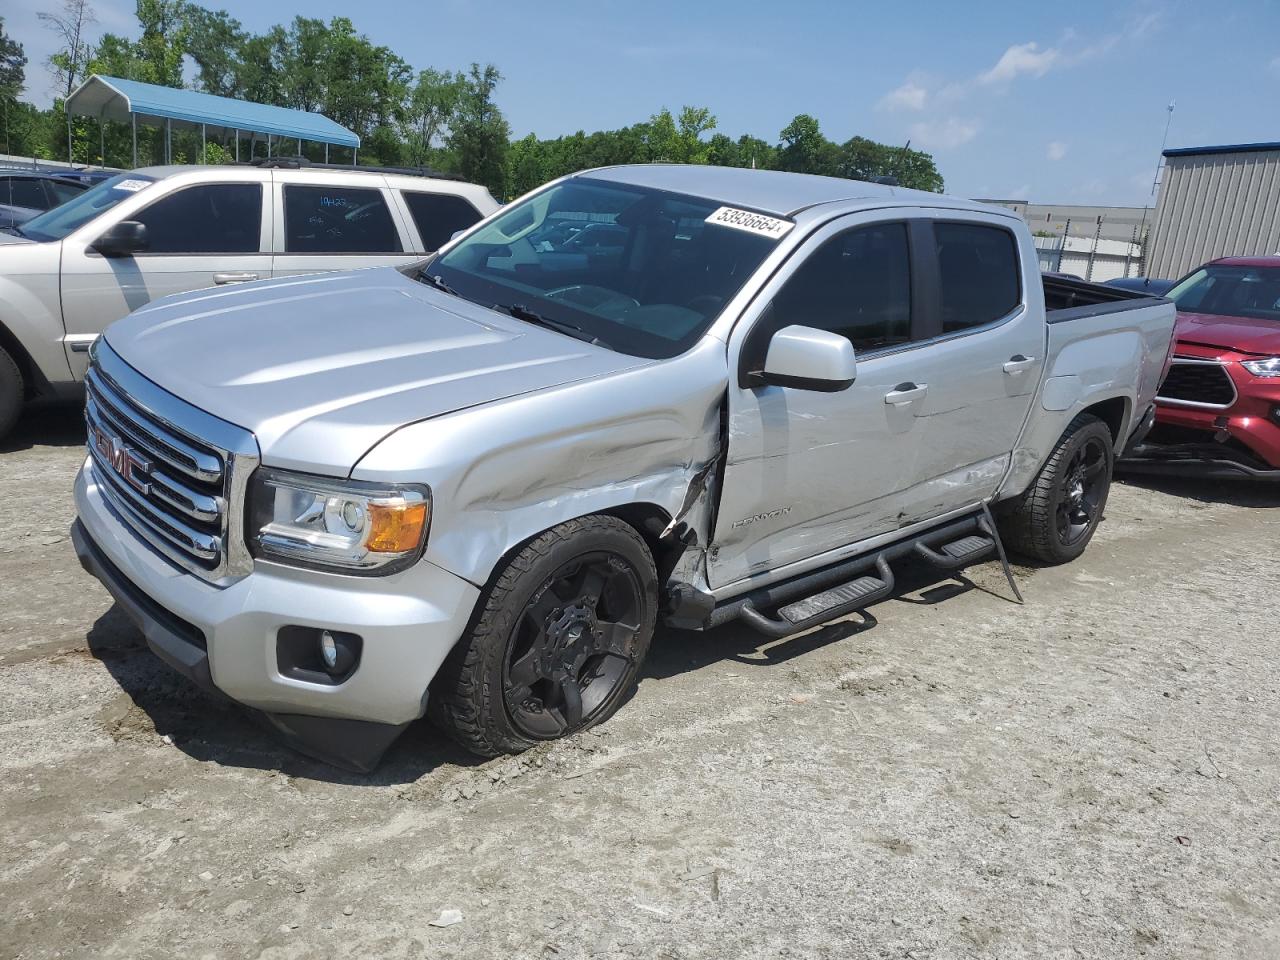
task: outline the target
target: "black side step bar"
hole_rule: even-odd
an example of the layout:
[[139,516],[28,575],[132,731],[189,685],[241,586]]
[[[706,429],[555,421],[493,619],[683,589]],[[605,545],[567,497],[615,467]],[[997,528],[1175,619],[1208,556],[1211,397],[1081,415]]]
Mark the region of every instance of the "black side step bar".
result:
[[883,555],[878,555],[875,562],[878,576],[866,575],[781,607],[776,618],[761,614],[749,599],[740,609],[739,617],[756,631],[772,637],[782,637],[799,632],[864,608],[891,595],[895,585],[893,573]]
[[[878,550],[790,580],[765,587],[715,606],[704,624],[708,629],[739,618],[760,633],[777,638],[795,634],[862,609],[892,595],[896,581],[889,563],[911,554],[947,571],[962,568],[996,554],[1019,603],[1023,599],[1012,576],[998,532],[989,509],[985,504],[970,515]],[[761,610],[777,609],[773,616]]]

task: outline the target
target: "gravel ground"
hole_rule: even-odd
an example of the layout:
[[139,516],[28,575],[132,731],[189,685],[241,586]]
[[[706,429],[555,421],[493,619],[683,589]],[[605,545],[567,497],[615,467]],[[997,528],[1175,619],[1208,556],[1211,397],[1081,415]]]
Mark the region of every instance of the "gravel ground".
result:
[[[0,955],[6,957],[750,958],[759,957],[1280,957],[1280,664],[1274,653],[1280,492],[1224,483],[1129,483],[1115,487],[1106,522],[1084,559],[1064,568],[1016,570],[1026,605],[1012,603],[997,566],[974,567],[965,579],[923,584],[854,618],[786,642],[766,642],[735,626],[704,635],[662,631],[637,696],[600,730],[518,757],[477,764],[421,725],[411,729],[373,777],[346,776],[288,753],[236,711],[193,690],[153,659],[105,592],[79,569],[68,541],[71,478],[83,454],[77,415],[55,411],[30,418],[0,456]],[[463,918],[449,927],[431,923],[452,909]]]

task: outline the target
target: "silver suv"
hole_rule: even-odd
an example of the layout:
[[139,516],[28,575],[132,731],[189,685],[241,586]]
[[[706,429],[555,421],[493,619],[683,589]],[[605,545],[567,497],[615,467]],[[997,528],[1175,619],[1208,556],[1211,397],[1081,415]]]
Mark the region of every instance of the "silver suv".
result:
[[448,179],[357,168],[262,166],[157,166],[120,174],[0,236],[0,438],[13,426],[26,399],[77,393],[86,368],[88,347],[107,325],[155,299],[196,289],[290,275],[407,263],[439,248],[453,235],[498,209],[485,187]]

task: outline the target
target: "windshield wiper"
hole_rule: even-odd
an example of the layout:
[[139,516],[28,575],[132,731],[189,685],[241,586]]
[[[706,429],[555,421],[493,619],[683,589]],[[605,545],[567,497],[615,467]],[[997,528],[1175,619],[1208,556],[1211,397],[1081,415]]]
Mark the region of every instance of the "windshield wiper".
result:
[[438,275],[427,274],[425,270],[419,272],[416,277],[417,280],[445,293],[454,296],[462,296]]
[[510,314],[514,318],[560,332],[592,344],[612,349],[609,345],[599,338],[580,327],[562,320],[553,319],[537,312],[522,304],[513,304],[509,306],[495,304],[495,309],[500,309]]

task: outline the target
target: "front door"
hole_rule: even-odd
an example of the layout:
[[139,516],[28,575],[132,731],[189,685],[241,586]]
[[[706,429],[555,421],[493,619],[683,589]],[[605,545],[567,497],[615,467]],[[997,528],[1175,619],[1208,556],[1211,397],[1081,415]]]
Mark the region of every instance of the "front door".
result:
[[[87,345],[112,322],[158,298],[180,292],[271,277],[270,228],[264,217],[264,187],[259,182],[231,182],[191,185],[163,195],[137,211],[94,223],[91,236],[82,231],[63,241],[62,296],[69,360],[74,375],[80,379],[87,368]],[[106,228],[123,219],[140,221],[147,227],[148,249],[128,256],[103,257],[91,244]]]
[[[816,232],[762,292],[757,314],[736,325],[729,352],[734,377],[729,390],[729,447],[716,530],[708,564],[710,583],[717,588],[814,556],[846,543],[897,527],[901,492],[913,482],[924,393],[918,388],[930,378],[917,353],[909,349],[920,278],[912,272],[910,216],[878,221],[868,214],[843,218]],[[743,385],[740,373],[762,364],[770,333],[794,323],[847,335],[858,354],[856,381],[844,391],[828,394],[790,387]]]

